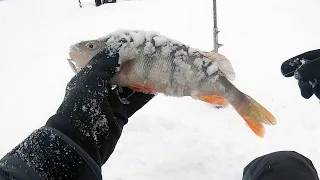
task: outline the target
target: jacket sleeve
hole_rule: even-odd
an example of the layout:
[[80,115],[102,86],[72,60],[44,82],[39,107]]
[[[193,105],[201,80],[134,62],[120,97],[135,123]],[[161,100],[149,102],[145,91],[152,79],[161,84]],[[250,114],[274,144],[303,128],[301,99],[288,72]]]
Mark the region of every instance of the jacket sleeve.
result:
[[[121,92],[115,89],[106,83],[115,73],[118,66],[119,54],[106,51],[102,51],[90,60],[90,65],[83,69],[75,76],[71,80],[67,85],[65,98],[55,114],[47,121],[45,126],[35,131],[2,159],[0,161],[0,175],[4,179],[11,179],[22,180],[26,179],[65,180],[102,180],[101,167],[109,158],[113,152],[122,133],[124,125],[128,122],[128,118],[136,112],[154,96],[141,93],[134,93],[128,88],[123,88]],[[123,104],[120,100],[124,98],[129,101],[129,104]],[[123,96],[128,92],[131,96]]]
[[40,180],[44,179],[48,180],[65,179],[72,180],[77,179],[82,180],[98,180],[102,179],[101,174],[101,170],[97,163],[81,148],[72,140],[67,136],[56,129],[48,126],[44,126],[34,132],[10,152],[0,160],[0,180],[14,179],[18,180],[22,180],[26,179],[31,180]]

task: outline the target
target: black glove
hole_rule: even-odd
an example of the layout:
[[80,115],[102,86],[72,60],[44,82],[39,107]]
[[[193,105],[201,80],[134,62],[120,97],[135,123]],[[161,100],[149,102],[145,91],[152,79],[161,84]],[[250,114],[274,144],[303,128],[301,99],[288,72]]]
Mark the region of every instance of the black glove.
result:
[[320,98],[320,84],[319,86],[320,80],[320,49],[315,50],[309,51],[291,58],[283,63],[281,67],[281,71],[284,76],[286,77],[290,77],[294,76],[298,81],[298,84],[301,92],[301,96],[305,98],[305,99],[309,99],[314,93],[319,100]]
[[[112,57],[108,57],[109,52],[102,51],[102,52],[95,56],[88,65],[77,74],[68,84],[65,98],[55,116],[63,117],[64,121],[59,124],[60,128],[64,129],[64,133],[66,134],[78,144],[100,165],[104,164],[113,151],[122,131],[123,126],[127,123],[127,119],[148,102],[154,95],[149,94],[135,93],[129,88],[123,88],[119,92],[119,88],[112,90],[110,85],[107,83],[114,75],[118,66],[119,56],[117,53]],[[64,125],[66,121],[72,124],[73,129],[67,128]],[[119,100],[125,98],[130,104],[124,104]]]
[[101,179],[101,166],[105,163],[112,153],[121,135],[124,126],[132,115],[149,101],[154,95],[149,94],[135,93],[130,89],[126,88],[119,89],[119,88],[112,89],[108,82],[116,72],[116,68],[118,65],[119,56],[117,53],[110,57],[110,52],[104,51],[94,57],[87,66],[71,79],[67,86],[65,98],[55,115],[52,116],[43,127],[35,131],[21,143],[17,146],[2,159],[0,160],[0,164],[8,164],[5,166],[0,166],[0,175],[5,174],[9,177],[23,177],[27,179],[61,179],[75,180],[90,179]]

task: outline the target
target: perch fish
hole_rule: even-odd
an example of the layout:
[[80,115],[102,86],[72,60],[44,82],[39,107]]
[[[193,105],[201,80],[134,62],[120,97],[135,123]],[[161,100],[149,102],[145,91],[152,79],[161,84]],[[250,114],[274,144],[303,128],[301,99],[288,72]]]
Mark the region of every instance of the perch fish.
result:
[[225,107],[231,104],[237,112],[244,120],[255,134],[260,137],[264,137],[265,129],[263,124],[270,125],[274,125],[277,123],[275,118],[269,111],[248,95],[242,92],[230,82],[235,80],[235,73],[231,63],[224,55],[212,52],[202,51],[165,36],[157,32],[137,30],[117,30],[101,38],[83,41],[71,45],[69,53],[70,57],[70,63],[79,69],[77,71],[86,66],[89,62],[98,52],[105,51],[109,53],[119,53],[119,70],[109,83],[123,87],[128,87],[136,91],[155,94],[162,93],[168,96],[178,97],[189,96],[195,99]]

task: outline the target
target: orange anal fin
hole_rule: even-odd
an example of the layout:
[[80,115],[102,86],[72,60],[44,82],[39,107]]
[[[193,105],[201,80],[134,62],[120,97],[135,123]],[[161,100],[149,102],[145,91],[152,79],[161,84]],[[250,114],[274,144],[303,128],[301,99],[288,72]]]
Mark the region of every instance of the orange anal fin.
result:
[[200,100],[211,104],[215,104],[219,106],[225,107],[228,106],[228,102],[226,98],[220,96],[214,95],[210,95],[208,96],[203,96],[199,97]]
[[153,93],[151,94],[157,93],[157,91],[151,87],[147,85],[139,85],[133,84],[135,85],[129,85],[128,87],[138,92],[149,93]]

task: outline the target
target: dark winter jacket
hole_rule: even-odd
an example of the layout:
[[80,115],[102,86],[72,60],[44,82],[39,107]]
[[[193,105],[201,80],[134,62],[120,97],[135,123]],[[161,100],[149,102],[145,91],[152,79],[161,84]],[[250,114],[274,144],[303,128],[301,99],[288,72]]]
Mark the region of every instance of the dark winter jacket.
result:
[[[13,150],[0,160],[0,180],[9,180],[13,179],[18,180],[27,180],[62,179],[69,180],[73,179],[86,180],[97,180],[102,179],[101,174],[101,168],[86,151],[82,148],[65,134],[58,130],[49,126],[44,126],[34,132],[25,140]],[[57,117],[53,117],[52,121],[58,121],[62,122],[68,120]],[[115,140],[120,137],[115,133],[110,136]],[[65,128],[72,128],[72,124],[66,124]],[[110,154],[110,151],[106,151],[107,154]],[[85,148],[91,148],[90,146]],[[118,132],[121,128],[120,126]]]

